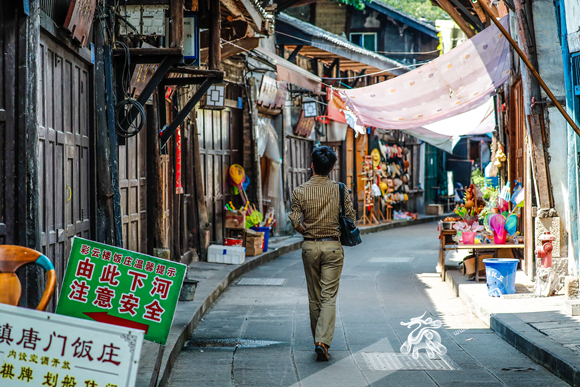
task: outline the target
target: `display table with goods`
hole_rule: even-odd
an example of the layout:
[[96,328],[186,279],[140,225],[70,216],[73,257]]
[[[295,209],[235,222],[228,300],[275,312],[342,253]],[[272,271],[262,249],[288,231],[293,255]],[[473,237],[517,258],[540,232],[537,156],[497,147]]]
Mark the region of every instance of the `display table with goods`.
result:
[[208,262],[232,264],[243,264],[246,256],[257,256],[267,251],[269,235],[276,222],[274,211],[270,209],[265,218],[248,199],[245,190],[249,183],[249,178],[245,175],[244,168],[234,163],[230,168],[230,180],[232,194],[239,195],[243,205],[237,209],[231,201],[224,206],[225,218],[225,237],[222,245],[210,245],[208,251]]
[[[473,183],[465,191],[464,203],[457,206],[454,212],[456,216],[448,217],[443,221],[439,222],[440,240],[440,252],[438,266],[444,280],[445,277],[445,253],[449,250],[468,250],[472,253],[463,260],[464,274],[472,274],[477,283],[480,279],[480,268],[488,258],[501,261],[499,250],[515,250],[524,248],[523,239],[517,230],[518,224],[518,212],[524,205],[523,187],[516,181],[516,187],[511,195],[509,183],[500,191],[494,188],[484,186],[483,190]],[[511,292],[511,288],[506,289],[501,286],[501,292]],[[512,205],[512,210],[508,212],[510,201]],[[498,287],[494,287],[495,296],[498,291]]]

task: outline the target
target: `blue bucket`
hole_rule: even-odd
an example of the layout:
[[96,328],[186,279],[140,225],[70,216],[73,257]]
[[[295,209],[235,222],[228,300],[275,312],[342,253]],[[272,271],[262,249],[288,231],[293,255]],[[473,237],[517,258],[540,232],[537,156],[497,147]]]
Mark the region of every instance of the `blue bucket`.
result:
[[492,297],[500,297],[504,294],[515,294],[516,273],[517,267],[520,259],[505,259],[491,258],[482,260],[485,264],[488,295]]
[[271,229],[271,227],[251,227],[251,229],[259,232],[263,232],[264,234],[264,245],[263,252],[267,252],[268,248],[269,237]]

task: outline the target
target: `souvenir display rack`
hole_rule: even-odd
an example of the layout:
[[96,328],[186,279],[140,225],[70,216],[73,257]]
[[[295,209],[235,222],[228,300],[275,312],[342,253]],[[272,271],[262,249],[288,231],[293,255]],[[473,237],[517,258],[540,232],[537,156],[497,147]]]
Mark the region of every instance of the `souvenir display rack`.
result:
[[376,218],[373,209],[374,209],[375,199],[372,188],[373,183],[375,179],[373,166],[372,161],[372,156],[366,155],[363,160],[362,165],[361,181],[362,180],[365,188],[364,191],[364,204],[363,215],[358,222],[358,224],[366,225],[379,224],[379,222]]

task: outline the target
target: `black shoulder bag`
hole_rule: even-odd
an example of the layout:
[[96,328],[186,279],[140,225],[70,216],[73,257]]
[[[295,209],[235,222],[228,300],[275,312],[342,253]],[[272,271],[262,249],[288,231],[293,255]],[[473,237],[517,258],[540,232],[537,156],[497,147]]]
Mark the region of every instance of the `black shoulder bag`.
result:
[[350,219],[345,216],[344,200],[345,190],[345,186],[343,183],[339,183],[340,199],[340,205],[339,222],[341,234],[340,240],[342,245],[347,246],[355,246],[362,243],[359,230],[354,223]]

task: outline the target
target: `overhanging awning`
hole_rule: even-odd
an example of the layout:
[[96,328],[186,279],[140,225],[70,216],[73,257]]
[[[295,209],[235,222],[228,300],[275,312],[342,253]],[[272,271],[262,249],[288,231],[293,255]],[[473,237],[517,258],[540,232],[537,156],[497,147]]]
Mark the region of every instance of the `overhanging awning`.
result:
[[274,63],[276,64],[277,70],[277,81],[285,81],[312,91],[317,94],[321,94],[322,79],[315,75],[290,62],[279,56],[260,47],[258,47],[253,50],[267,57]]
[[300,48],[299,54],[314,59],[318,59],[330,66],[335,59],[340,59],[340,70],[353,70],[359,72],[365,69],[367,74],[380,72],[384,76],[394,76],[408,72],[407,68],[402,63],[388,57],[366,49],[312,24],[303,21],[284,13],[279,13],[276,20],[276,40],[278,44],[283,45],[290,49]]
[[[362,88],[340,91],[347,107],[357,116],[357,124],[385,129],[397,129],[401,130],[419,128],[473,109],[485,103],[494,92],[509,78],[510,66],[510,48],[509,43],[496,26],[492,25],[483,31],[446,54],[410,72],[390,80]],[[501,21],[503,26],[508,26],[508,18],[504,17]]]

